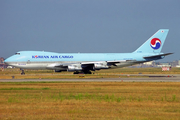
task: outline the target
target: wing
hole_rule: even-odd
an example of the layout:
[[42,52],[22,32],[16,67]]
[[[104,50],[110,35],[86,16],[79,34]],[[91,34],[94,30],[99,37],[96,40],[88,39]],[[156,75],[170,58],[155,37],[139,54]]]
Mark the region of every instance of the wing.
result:
[[136,60],[116,60],[114,61],[96,61],[84,62],[68,63],[54,63],[47,66],[47,68],[52,69],[57,69],[64,68],[65,70],[72,71],[77,71],[90,70],[94,70],[107,69],[112,67],[110,66],[118,66],[115,64],[126,63],[131,63],[129,64],[136,62]]

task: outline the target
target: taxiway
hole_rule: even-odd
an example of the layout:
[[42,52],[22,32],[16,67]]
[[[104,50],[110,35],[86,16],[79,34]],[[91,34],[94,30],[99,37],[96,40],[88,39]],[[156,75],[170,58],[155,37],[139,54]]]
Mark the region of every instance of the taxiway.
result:
[[149,76],[151,77],[143,78],[107,78],[95,79],[87,78],[71,79],[0,79],[0,82],[180,82],[180,77],[178,76]]

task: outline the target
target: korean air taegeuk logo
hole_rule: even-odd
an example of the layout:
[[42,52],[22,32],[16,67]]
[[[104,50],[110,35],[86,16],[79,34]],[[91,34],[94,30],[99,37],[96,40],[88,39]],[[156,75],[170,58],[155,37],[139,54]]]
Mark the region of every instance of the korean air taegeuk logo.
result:
[[150,46],[154,49],[156,50],[160,48],[161,47],[161,43],[160,39],[156,38],[153,38],[150,43]]

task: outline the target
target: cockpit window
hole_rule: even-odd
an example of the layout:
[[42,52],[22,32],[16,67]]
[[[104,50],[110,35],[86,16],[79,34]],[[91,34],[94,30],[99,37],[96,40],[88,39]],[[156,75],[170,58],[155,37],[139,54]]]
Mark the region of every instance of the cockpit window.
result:
[[15,55],[20,55],[20,53],[15,53]]

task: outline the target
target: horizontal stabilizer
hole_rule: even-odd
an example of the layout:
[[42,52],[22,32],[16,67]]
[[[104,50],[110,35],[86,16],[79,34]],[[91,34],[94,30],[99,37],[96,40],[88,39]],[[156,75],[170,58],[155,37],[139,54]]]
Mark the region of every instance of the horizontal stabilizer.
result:
[[164,53],[166,54],[162,54],[151,56],[143,57],[144,59],[148,59],[157,57],[166,56],[174,53]]

